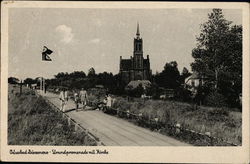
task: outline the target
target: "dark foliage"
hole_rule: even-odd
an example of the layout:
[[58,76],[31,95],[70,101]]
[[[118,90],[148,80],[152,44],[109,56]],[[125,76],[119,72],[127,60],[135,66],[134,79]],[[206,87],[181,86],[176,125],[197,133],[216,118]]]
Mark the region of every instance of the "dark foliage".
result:
[[[195,61],[191,64],[192,70],[199,73],[201,75],[208,77],[207,82],[211,83],[218,93],[224,96],[227,100],[223,100],[223,104],[225,103],[231,107],[240,107],[239,95],[242,93],[242,25],[232,25],[231,26],[232,22],[225,19],[221,9],[213,9],[211,13],[208,14],[208,21],[201,25],[201,32],[197,39],[197,47],[193,49],[192,54]],[[209,95],[213,97],[216,95]],[[220,99],[223,96],[219,96]]]
[[74,128],[68,125],[67,120],[63,119],[62,115],[51,108],[41,97],[37,97],[33,95],[31,91],[27,91],[23,95],[12,97],[9,103],[12,112],[8,116],[8,144],[13,145],[65,145],[96,145],[95,141],[89,139],[86,133],[75,131]]
[[19,79],[14,77],[9,77],[8,79],[8,83],[11,84],[18,84],[19,83]]
[[165,64],[164,69],[161,73],[155,75],[154,79],[155,79],[156,84],[160,86],[161,87],[172,89],[175,89],[179,87],[181,83],[180,80],[180,75],[179,71],[177,67],[178,65],[176,61],[171,61],[173,62],[167,63]]

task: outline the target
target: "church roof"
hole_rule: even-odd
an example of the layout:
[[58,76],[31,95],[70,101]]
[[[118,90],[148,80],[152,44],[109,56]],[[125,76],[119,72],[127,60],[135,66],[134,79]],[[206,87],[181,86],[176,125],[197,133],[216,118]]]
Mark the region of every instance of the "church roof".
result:
[[127,70],[131,69],[132,65],[131,59],[122,59],[121,62],[121,69],[126,70]]

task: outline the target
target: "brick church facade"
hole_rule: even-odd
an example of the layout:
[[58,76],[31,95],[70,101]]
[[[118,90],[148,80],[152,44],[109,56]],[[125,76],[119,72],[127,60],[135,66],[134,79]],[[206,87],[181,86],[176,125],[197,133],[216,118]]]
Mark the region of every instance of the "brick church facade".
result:
[[149,56],[148,54],[146,59],[144,59],[143,54],[143,41],[141,37],[140,36],[139,28],[139,24],[137,24],[137,29],[136,38],[134,38],[134,47],[133,56],[130,57],[130,59],[122,59],[122,56],[120,56],[120,72],[119,70],[120,76],[122,81],[127,84],[131,81],[138,80],[151,80],[152,72],[150,68],[150,63]]

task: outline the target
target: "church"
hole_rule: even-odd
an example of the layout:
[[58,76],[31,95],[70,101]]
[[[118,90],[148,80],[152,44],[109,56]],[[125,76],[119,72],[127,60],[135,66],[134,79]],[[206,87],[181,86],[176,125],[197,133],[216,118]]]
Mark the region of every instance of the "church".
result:
[[122,59],[122,56],[120,56],[120,72],[119,70],[120,76],[122,81],[127,84],[131,81],[140,80],[147,80],[151,81],[152,72],[150,68],[150,63],[149,56],[148,54],[146,59],[144,59],[143,54],[143,41],[141,37],[140,36],[139,28],[139,24],[137,24],[137,29],[136,36],[134,39],[134,43],[133,56],[130,56],[130,59]]

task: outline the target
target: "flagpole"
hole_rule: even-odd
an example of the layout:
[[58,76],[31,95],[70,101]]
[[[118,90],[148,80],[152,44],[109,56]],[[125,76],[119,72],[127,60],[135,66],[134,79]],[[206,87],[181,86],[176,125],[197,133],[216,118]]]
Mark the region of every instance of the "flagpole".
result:
[[43,78],[43,91],[45,95],[45,78]]
[[40,91],[42,94],[42,75],[40,78]]
[[[53,51],[49,49],[45,46],[43,47],[42,56],[42,61],[52,61],[48,55],[51,55],[49,54],[53,53]],[[41,82],[40,87],[42,88],[41,91],[44,95],[45,93],[46,81],[44,77],[41,77]]]

